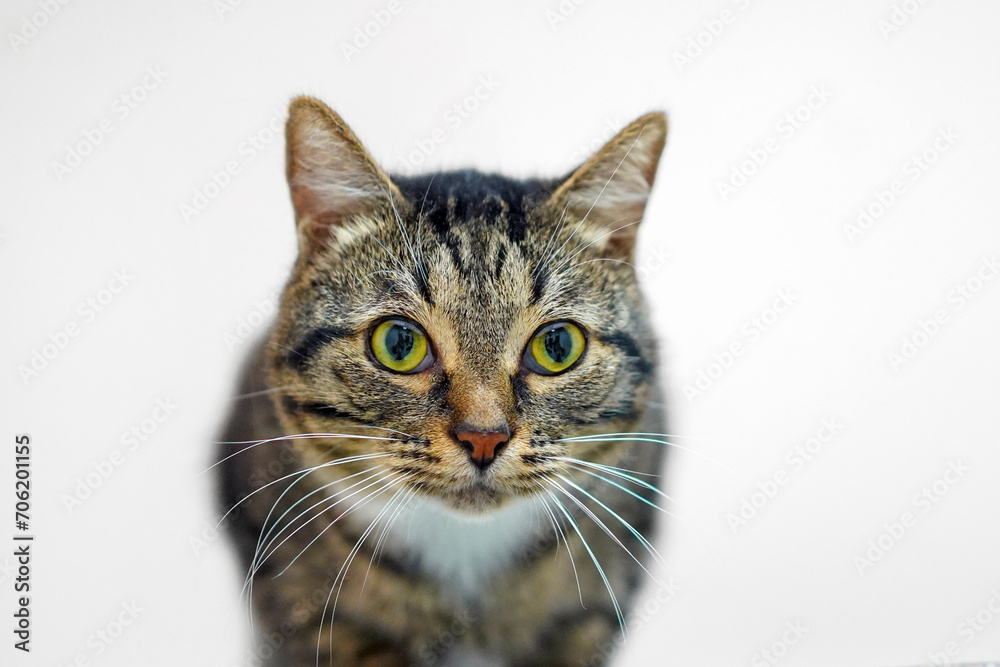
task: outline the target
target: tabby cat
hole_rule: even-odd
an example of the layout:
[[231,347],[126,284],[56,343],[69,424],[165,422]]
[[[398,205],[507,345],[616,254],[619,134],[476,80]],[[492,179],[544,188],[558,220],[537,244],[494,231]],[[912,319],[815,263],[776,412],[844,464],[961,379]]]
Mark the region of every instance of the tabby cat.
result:
[[246,583],[257,640],[253,665],[602,665],[618,644],[629,603],[657,557],[651,544],[663,450],[655,339],[632,264],[636,236],[665,141],[667,120],[657,112],[635,120],[568,177],[550,180],[519,180],[467,170],[397,178],[383,172],[338,114],[313,98],[294,99],[287,125],[287,173],[297,224],[299,253],[273,329],[248,361],[219,454],[225,521],[248,572]]

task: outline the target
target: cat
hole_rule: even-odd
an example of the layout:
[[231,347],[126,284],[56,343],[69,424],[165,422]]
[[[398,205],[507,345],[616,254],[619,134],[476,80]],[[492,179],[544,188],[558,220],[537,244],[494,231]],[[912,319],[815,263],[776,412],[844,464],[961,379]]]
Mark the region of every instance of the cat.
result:
[[590,159],[564,178],[520,180],[468,170],[399,177],[385,174],[340,116],[315,98],[293,99],[286,128],[287,175],[297,226],[299,252],[272,331],[248,359],[224,434],[218,462],[224,521],[247,571],[259,662],[276,665],[606,665],[619,641],[630,602],[657,557],[652,547],[664,445],[656,342],[632,263],[636,238],[666,138],[666,116],[647,114],[624,128]]

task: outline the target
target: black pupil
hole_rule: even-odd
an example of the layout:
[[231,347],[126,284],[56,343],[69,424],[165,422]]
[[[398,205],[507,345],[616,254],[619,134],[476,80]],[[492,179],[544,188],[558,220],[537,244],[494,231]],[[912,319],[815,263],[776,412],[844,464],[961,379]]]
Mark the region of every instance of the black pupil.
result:
[[543,341],[545,350],[550,359],[555,363],[560,364],[564,363],[571,353],[573,345],[572,338],[570,334],[565,327],[559,327],[545,333]]
[[388,352],[396,361],[401,361],[407,358],[412,351],[414,346],[414,334],[412,330],[400,325],[393,325],[386,334],[385,345]]

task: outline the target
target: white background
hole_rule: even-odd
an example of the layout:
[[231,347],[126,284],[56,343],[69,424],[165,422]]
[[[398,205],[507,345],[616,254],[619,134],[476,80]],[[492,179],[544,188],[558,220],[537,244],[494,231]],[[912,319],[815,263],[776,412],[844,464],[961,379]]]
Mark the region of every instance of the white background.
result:
[[[387,3],[244,2],[221,15],[211,2],[69,2],[34,33],[23,21],[42,23],[37,2],[4,0],[1,21],[0,267],[3,367],[0,541],[11,538],[14,433],[29,433],[33,441],[33,651],[27,658],[11,648],[13,596],[8,546],[0,547],[0,664],[63,666],[81,658],[93,665],[246,665],[248,640],[230,545],[206,532],[215,520],[212,478],[205,470],[247,341],[227,342],[284,281],[294,257],[293,221],[283,177],[283,139],[273,134],[292,95],[313,93],[338,110],[388,170],[395,170],[438,127],[445,131],[421,168],[473,166],[520,175],[561,175],[618,127],[652,108],[669,112],[670,137],[642,234],[639,261],[661,334],[673,433],[687,436],[671,454],[665,484],[678,501],[658,540],[680,592],[634,625],[616,664],[770,664],[759,652],[775,643],[783,665],[906,665],[924,663],[953,640],[960,661],[1000,659],[1000,616],[986,607],[1000,588],[1000,356],[1000,277],[976,283],[983,261],[1000,254],[996,188],[1000,142],[1000,7],[988,1],[908,3],[892,33],[893,1],[644,3],[637,2],[535,3],[407,2],[356,54],[343,51]],[[779,470],[787,482],[736,532],[726,518]],[[795,469],[785,458],[831,418],[843,427],[805,465]],[[79,330],[36,376],[23,379],[18,370],[72,322]],[[150,416],[159,398],[179,407],[131,452],[121,436]],[[902,191],[869,228],[850,238],[846,228],[898,178]],[[65,499],[117,449],[123,461],[86,499],[68,510]],[[189,221],[180,212],[232,160],[240,171]],[[134,278],[94,318],[79,309],[123,268]],[[106,117],[114,128],[68,174],[55,171]],[[109,647],[94,639],[133,600],[143,611]],[[141,84],[148,67],[167,75],[123,118],[119,99]],[[929,507],[913,499],[944,476],[953,462],[968,469]],[[482,76],[495,86],[458,125],[444,114],[475,92]],[[781,290],[791,291],[794,305],[775,319],[766,312]],[[718,187],[740,169],[754,174],[725,198]],[[710,366],[734,342],[744,350],[726,369]],[[858,563],[879,537],[888,548],[869,568]],[[907,511],[914,519],[898,539],[882,534]],[[701,370],[716,376],[702,395],[687,397]],[[743,332],[755,316],[772,322],[755,341]],[[970,636],[960,624],[983,608],[985,625]],[[939,310],[947,320],[928,338],[919,327]],[[905,339],[921,344],[910,360],[893,365]],[[807,628],[794,644],[780,644],[788,622]],[[912,179],[913,157],[927,152],[936,160]],[[740,165],[766,144],[772,148],[762,166]],[[803,120],[790,136],[778,124],[796,111]],[[956,137],[943,151],[932,148],[940,130]],[[979,290],[959,308],[956,285]]]

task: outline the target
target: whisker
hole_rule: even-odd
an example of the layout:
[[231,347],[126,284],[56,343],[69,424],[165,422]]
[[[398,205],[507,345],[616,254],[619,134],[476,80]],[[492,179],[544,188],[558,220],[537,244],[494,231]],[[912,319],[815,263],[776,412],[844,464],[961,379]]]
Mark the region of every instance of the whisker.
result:
[[357,279],[356,280],[356,286],[361,284],[362,282],[375,275],[382,274],[387,274],[394,275],[397,273],[395,269],[383,269],[379,270],[373,271]]
[[655,509],[673,518],[687,522],[687,520],[671,512],[615,481],[586,468],[575,464],[570,464],[572,468],[577,470],[592,477],[603,481],[623,491]]
[[398,257],[387,248],[375,234],[372,234],[372,239],[388,254],[391,259],[393,259],[400,269],[402,276],[411,275]]
[[407,249],[414,263],[416,269],[420,274],[425,283],[427,280],[427,276],[415,253],[408,234],[406,230],[393,198],[391,188],[384,188],[384,191],[388,196],[393,213]]
[[[333,481],[323,485],[306,494],[297,500],[279,517],[275,521],[266,532],[262,531],[259,546],[270,537],[282,520],[286,516],[298,505],[314,494],[320,493],[328,488],[345,482],[355,477],[376,471],[375,473],[323,498],[301,512],[276,533],[275,538],[311,510],[373,478],[385,470],[379,470],[380,464],[376,465],[361,471]],[[263,526],[268,526],[266,518]]]
[[373,549],[372,558],[369,562],[366,572],[359,594],[359,598],[362,596],[372,567],[373,561],[380,562],[380,550],[387,535],[402,511],[416,492],[415,488],[406,489],[402,499],[397,507],[387,521],[385,526],[379,536]]
[[[249,588],[247,599],[250,629],[253,630],[252,598],[253,594],[253,577],[267,559],[266,557],[258,564],[257,560],[260,554],[262,541],[267,537],[280,520],[286,515],[291,508],[276,520],[275,524],[265,535],[263,530],[267,525],[272,514],[284,496],[300,481],[310,473],[306,471],[294,480],[285,488],[272,505],[262,524],[262,530],[257,542],[249,570],[241,594]],[[311,495],[314,491],[297,501],[292,507]],[[327,487],[328,484],[321,487],[317,491]]]
[[580,262],[574,265],[578,267],[594,262],[609,262],[620,263],[626,265],[636,271],[636,267],[632,263],[622,260],[614,258],[595,258]]
[[[658,584],[656,577],[648,570],[639,558],[635,556],[602,520],[588,508],[581,500],[574,496],[564,487],[550,478],[549,482],[573,501],[614,541]],[[605,504],[581,487],[563,476],[556,475],[561,479],[575,488],[603,508],[614,517],[640,541],[657,561],[663,564],[666,564],[645,537]]]
[[[570,436],[576,438],[587,438],[607,436],[630,436],[630,435],[666,438],[694,439],[699,440],[709,440],[710,438],[703,436],[698,436],[674,434],[650,432],[611,432],[607,433],[602,433],[577,436]],[[654,404],[650,400],[648,404]],[[666,407],[662,404],[656,404],[664,407]]]
[[219,528],[228,516],[231,513],[244,502],[251,497],[268,487],[274,484],[299,474],[305,475],[323,468],[363,460],[368,460],[390,456],[390,453],[378,453],[374,454],[366,454],[343,458],[317,465],[304,470],[297,471],[281,477],[265,484],[246,495],[224,514],[215,528]]
[[574,258],[599,241],[623,229],[640,223],[643,220],[640,218],[612,229],[600,235],[588,243],[576,249],[574,253],[565,259],[553,269],[553,273],[558,273],[562,268],[571,262]]
[[[310,496],[336,484],[344,482],[350,478],[376,470],[379,466],[374,466],[363,471],[321,486],[298,500],[282,514],[261,538],[251,567],[252,571],[248,576],[248,581],[252,582],[252,578],[268,559],[290,538],[324,513],[343,501],[347,500],[367,488],[385,479],[377,480],[349,495],[336,501],[313,516],[293,531],[272,549],[270,548],[282,534],[308,513],[317,507],[329,502],[338,496],[364,483],[369,482],[384,471],[379,471],[331,495],[325,497],[300,513],[294,518],[288,522],[265,544],[262,543],[269,538],[281,520],[298,504]],[[266,552],[259,560],[260,552]]]
[[[543,496],[538,497],[549,517],[553,527],[556,532],[557,548],[557,556],[559,547],[559,538],[561,537],[570,560],[576,583],[581,606],[586,608],[583,598],[579,577],[571,547],[562,528],[561,522],[558,522],[553,511]],[[535,482],[543,491],[547,491],[540,482]]]
[[624,469],[574,458],[554,456],[554,459],[566,462],[579,467],[582,466],[595,469],[628,481],[632,482],[649,490],[669,501],[681,506],[681,503],[664,492],[656,486],[634,476],[636,474],[644,474]]
[[[372,436],[361,434],[321,433],[308,433],[306,434],[294,434],[261,440],[249,441],[226,441],[215,443],[219,445],[240,445],[247,444],[248,446],[221,459],[204,470],[199,475],[203,474],[228,460],[260,445],[289,440],[323,439],[328,438],[381,440],[386,441],[396,441],[400,439],[381,436]],[[410,439],[417,439],[408,434],[392,429],[370,426],[360,426],[364,428],[369,428],[398,433]]]
[[594,463],[586,460],[569,457],[552,456],[553,459],[558,460],[577,463],[587,465],[591,465],[607,471],[614,471],[634,475],[639,475],[645,477],[658,478],[662,478],[662,475],[655,473],[649,473],[603,464]]
[[611,599],[621,631],[623,636],[627,636],[627,630],[625,620],[623,613],[608,579],[596,556],[584,537],[577,524],[570,514],[567,509],[551,491],[546,488],[546,491],[566,518],[580,539],[585,549],[589,555],[601,578]]
[[[372,492],[363,498],[357,501],[349,508],[339,515],[317,534],[280,572],[272,578],[277,578],[284,574],[300,557],[334,525],[350,513],[380,494],[395,485],[396,481],[391,480],[380,488]],[[372,483],[368,486],[376,484],[380,481],[385,481],[386,477]]]
[[299,388],[299,385],[289,385],[282,387],[275,387],[263,390],[242,394],[235,395],[229,398],[232,401],[272,394],[292,389]]
[[745,481],[751,481],[748,477],[709,457],[700,452],[659,438],[639,437],[633,437],[629,436],[623,437],[618,436],[606,437],[602,435],[595,436],[581,436],[556,440],[555,442],[575,442],[579,443],[586,442],[649,442],[666,445],[691,454],[703,459],[715,465],[729,473]]
[[[255,572],[254,566],[260,545],[260,538],[258,541],[248,574],[248,578],[241,593],[246,589],[249,582],[249,592],[247,596],[247,610],[250,629],[254,629],[252,597],[252,577]],[[278,503],[285,494],[300,481],[306,477],[312,471],[306,470],[293,480],[282,492],[269,511],[263,525],[266,526],[271,514]]]
[[[560,216],[541,253],[541,258],[532,271],[533,280],[537,275],[539,270],[548,263],[555,252],[553,241],[557,238],[559,233],[563,229],[565,215],[569,207],[569,201],[564,206]],[[554,250],[550,256],[550,249]]]
[[602,188],[586,213],[571,233],[556,252],[552,254],[554,258],[578,232],[594,209],[620,168],[624,163],[641,136],[642,132],[642,128],[619,163],[615,168]]
[[648,539],[617,513],[588,491],[565,476],[556,474],[556,476],[585,495],[604,509],[616,519],[640,541],[654,559],[666,566],[666,562],[648,540]]
[[[355,544],[335,578],[322,613],[318,641],[321,641],[322,633],[322,624],[325,619],[327,609],[333,594],[334,587],[337,587],[337,595],[331,613],[330,651],[333,652],[333,621],[343,584],[346,579],[346,572],[364,541],[374,528],[383,515],[388,511],[396,497],[403,491],[405,487],[397,490],[383,508],[376,516]],[[412,476],[404,476],[389,484],[400,484]],[[317,661],[319,650],[319,642],[317,648]],[[341,580],[338,588],[337,580]]]

